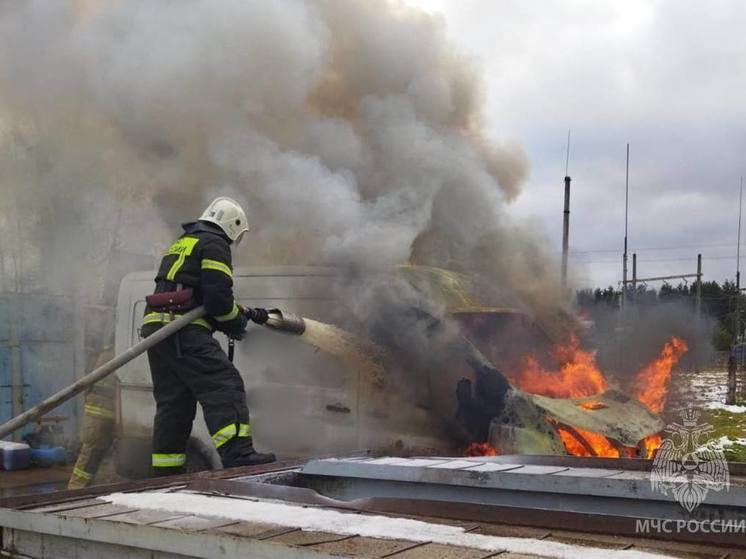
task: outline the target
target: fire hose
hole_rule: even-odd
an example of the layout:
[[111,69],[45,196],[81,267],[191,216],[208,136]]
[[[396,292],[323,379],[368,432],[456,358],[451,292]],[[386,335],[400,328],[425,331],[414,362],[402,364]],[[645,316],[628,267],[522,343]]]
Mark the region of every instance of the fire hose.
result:
[[[204,306],[199,306],[162,327],[146,338],[97,368],[38,404],[8,421],[0,426],[0,439],[14,432],[37,419],[46,413],[71,399],[102,379],[116,371],[152,347],[180,330],[195,320],[205,316]],[[289,315],[285,316],[279,309],[272,309],[266,326],[272,329],[298,335],[304,334],[305,323],[302,318]]]

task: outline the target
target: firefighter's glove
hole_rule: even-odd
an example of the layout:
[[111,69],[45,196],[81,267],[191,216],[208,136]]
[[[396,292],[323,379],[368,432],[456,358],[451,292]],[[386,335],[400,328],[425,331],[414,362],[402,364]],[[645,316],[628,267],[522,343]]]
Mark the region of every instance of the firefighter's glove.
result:
[[267,310],[263,308],[247,308],[245,315],[251,320],[257,324],[263,325],[268,321],[269,315]]
[[226,328],[225,333],[230,337],[236,340],[241,340],[245,337],[246,333],[246,329],[248,322],[248,318],[244,313],[239,313],[237,317],[231,323],[229,328]]

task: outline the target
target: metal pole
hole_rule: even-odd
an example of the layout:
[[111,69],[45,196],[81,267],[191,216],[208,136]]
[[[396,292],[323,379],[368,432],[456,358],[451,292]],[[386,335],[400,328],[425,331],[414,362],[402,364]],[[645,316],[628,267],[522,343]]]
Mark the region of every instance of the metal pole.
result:
[[563,226],[562,247],[562,257],[561,276],[563,295],[567,288],[567,271],[569,244],[569,229],[570,207],[570,189],[571,179],[569,176],[565,176],[564,181],[565,185],[564,196]]
[[84,391],[89,387],[115,371],[150,348],[205,314],[204,306],[199,306],[161,328],[145,339],[60,391],[33,407],[0,426],[0,439],[17,430]]
[[[694,315],[696,322],[696,327],[699,328],[700,320],[702,317],[702,254],[697,254],[697,276],[696,297],[694,300]],[[694,351],[694,372],[699,374],[699,351]]]
[[740,248],[741,232],[742,210],[743,177],[741,177],[739,195],[739,212],[738,225],[737,248],[737,259],[736,282],[735,318],[735,329],[734,342],[736,345],[739,343],[741,335],[740,318]]
[[702,315],[702,255],[698,253],[697,258],[697,286],[696,297],[694,305],[694,311],[698,322]]
[[566,163],[564,183],[565,187],[564,192],[563,226],[562,247],[561,276],[562,293],[565,295],[567,287],[567,269],[569,246],[569,225],[570,203],[570,187],[571,179],[569,175],[570,136],[571,132],[568,128],[566,154]]
[[636,253],[633,253],[632,258],[632,278],[633,298],[637,299],[636,298],[637,294],[637,262]]
[[629,143],[627,143],[626,150],[626,165],[625,188],[625,215],[624,238],[623,269],[623,287],[621,297],[621,305],[624,309],[627,286],[627,273],[628,251],[628,215],[629,171]]
[[735,356],[740,344],[741,337],[740,302],[740,248],[741,232],[742,210],[743,176],[740,178],[739,201],[739,213],[738,224],[737,247],[736,293],[735,298],[735,329],[733,339],[732,355],[733,367],[729,366],[728,373],[728,387],[726,399],[726,403],[730,405],[736,404],[737,394],[737,360]]
[[[18,324],[22,294],[15,293],[8,299],[10,310],[10,322],[9,326],[10,332],[9,350],[10,356],[10,380],[11,388],[10,393],[11,413],[15,415],[22,413],[24,403],[23,392],[24,379],[21,364],[21,345]],[[19,440],[16,436],[13,440]]]

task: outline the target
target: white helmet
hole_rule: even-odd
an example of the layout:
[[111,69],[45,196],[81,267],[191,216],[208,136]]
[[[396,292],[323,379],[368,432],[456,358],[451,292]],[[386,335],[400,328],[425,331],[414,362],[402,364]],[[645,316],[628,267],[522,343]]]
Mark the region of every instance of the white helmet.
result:
[[227,197],[219,197],[212,201],[198,220],[213,223],[219,226],[224,232],[236,245],[239,244],[245,233],[249,231],[248,221],[245,212],[235,200]]

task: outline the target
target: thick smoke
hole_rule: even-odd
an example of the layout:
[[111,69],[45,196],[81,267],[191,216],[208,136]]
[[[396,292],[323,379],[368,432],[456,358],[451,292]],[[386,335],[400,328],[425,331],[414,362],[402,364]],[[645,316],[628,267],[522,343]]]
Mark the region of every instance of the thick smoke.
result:
[[[115,291],[101,288],[103,275],[118,278],[142,256],[150,257],[149,268],[178,231],[178,224],[195,218],[215,195],[235,196],[247,209],[253,231],[234,255],[237,264],[325,264],[340,268],[340,280],[333,285],[343,323],[390,347],[410,374],[389,387],[411,402],[428,386],[428,373],[450,367],[448,358],[462,365],[471,357],[452,324],[439,325],[443,303],[423,300],[407,281],[395,281],[394,267],[408,263],[440,267],[466,274],[491,306],[518,307],[538,315],[559,305],[558,267],[533,227],[510,218],[508,209],[529,172],[521,149],[488,136],[482,117],[482,86],[475,63],[449,45],[443,20],[388,0],[180,0],[53,2],[0,3],[0,182],[4,202],[0,220],[2,289],[29,289],[76,292],[92,299],[111,302]],[[455,382],[442,381],[443,408],[455,405]]]
[[447,43],[443,21],[394,2],[351,0],[249,2],[234,0],[52,2],[40,1],[0,4],[0,115],[4,161],[0,168],[4,210],[0,226],[12,233],[3,249],[3,263],[10,267],[10,247],[20,236],[33,263],[25,264],[45,278],[54,259],[68,263],[55,281],[74,281],[78,275],[69,263],[84,263],[115,250],[157,255],[179,222],[195,217],[208,199],[219,193],[235,196],[249,208],[254,234],[239,263],[321,263],[383,269],[412,260],[477,274],[504,302],[529,308],[556,297],[554,264],[532,229],[511,220],[505,209],[527,175],[527,165],[519,148],[492,142],[485,133],[481,113],[481,84],[474,64]]

